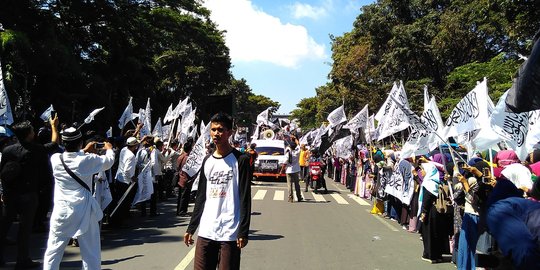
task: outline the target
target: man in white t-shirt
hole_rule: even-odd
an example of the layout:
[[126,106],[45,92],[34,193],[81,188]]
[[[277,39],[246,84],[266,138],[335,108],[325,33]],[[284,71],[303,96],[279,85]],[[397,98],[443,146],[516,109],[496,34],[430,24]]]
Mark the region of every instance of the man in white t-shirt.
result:
[[296,195],[298,202],[304,201],[303,200],[300,190],[299,179],[300,166],[299,163],[299,158],[301,150],[299,146],[299,141],[295,136],[291,136],[291,141],[285,151],[285,155],[287,158],[286,162],[284,165],[285,171],[287,180],[288,194],[288,201],[293,203],[294,199],[293,192],[293,188],[295,189]]
[[229,137],[233,134],[231,117],[223,113],[218,113],[211,118],[210,134],[216,147],[215,151],[204,159],[201,168],[196,201],[191,220],[184,236],[184,242],[188,246],[194,243],[192,236],[199,226],[197,242],[195,252],[194,269],[222,269],[240,269],[240,259],[241,249],[247,245],[250,222],[251,204],[251,189],[249,156],[241,153],[229,144]]

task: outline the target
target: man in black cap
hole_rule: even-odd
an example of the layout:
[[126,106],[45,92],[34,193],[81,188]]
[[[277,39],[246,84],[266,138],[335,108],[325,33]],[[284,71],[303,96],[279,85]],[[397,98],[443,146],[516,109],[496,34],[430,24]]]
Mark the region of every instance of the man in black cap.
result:
[[19,229],[17,239],[18,244],[16,269],[20,269],[31,268],[39,266],[39,262],[32,261],[29,255],[29,237],[31,233],[35,215],[38,204],[38,195],[39,179],[42,179],[42,175],[50,175],[50,168],[48,158],[48,154],[58,150],[58,134],[57,129],[58,119],[56,115],[55,118],[50,120],[52,134],[50,143],[43,145],[35,143],[35,134],[34,129],[31,124],[27,121],[15,124],[12,129],[18,139],[18,143],[6,147],[2,152],[2,159],[0,163],[0,178],[2,178],[3,194],[3,198],[6,209],[6,216],[0,224],[0,264],[4,264],[3,253],[4,241],[11,225],[18,214],[19,216]]
[[59,269],[65,249],[72,237],[77,237],[83,263],[83,269],[101,269],[101,250],[99,221],[103,218],[103,213],[99,204],[93,196],[91,190],[93,175],[109,169],[113,165],[115,155],[109,142],[104,142],[103,149],[107,152],[103,155],[92,154],[96,148],[96,142],[89,142],[81,152],[83,141],[81,132],[75,128],[71,127],[62,132],[62,140],[66,152],[54,154],[50,159],[55,180],[54,206],[50,221],[50,230],[44,257],[44,270]]

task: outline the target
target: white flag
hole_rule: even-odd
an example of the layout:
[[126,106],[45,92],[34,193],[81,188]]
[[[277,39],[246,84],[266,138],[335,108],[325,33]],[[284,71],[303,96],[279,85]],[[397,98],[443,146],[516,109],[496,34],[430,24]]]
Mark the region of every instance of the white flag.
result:
[[366,126],[368,119],[369,115],[368,110],[368,105],[366,104],[363,109],[352,118],[348,121],[348,123],[342,128],[347,128],[351,130],[351,133],[358,133],[358,129]]
[[1,62],[0,64],[0,124],[6,124],[10,125],[14,122],[11,108],[9,100],[5,86],[3,80],[3,75],[1,66]]
[[49,120],[51,117],[51,112],[54,111],[53,105],[51,103],[50,107],[49,107],[40,115],[40,119],[42,119],[44,121],[49,121]]
[[430,99],[428,91],[428,89],[427,85],[424,85],[424,109],[428,107],[429,105]]
[[354,139],[352,135],[349,135],[349,136],[336,140],[334,143],[336,150],[337,156],[341,158],[347,159],[352,155],[351,151]]
[[119,128],[122,129],[123,129],[127,122],[131,121],[136,118],[138,117],[138,115],[136,116],[134,115],[133,110],[132,101],[132,97],[130,97],[128,104],[125,109],[119,120]]
[[[506,112],[506,105],[505,101],[509,91],[508,89],[500,98],[491,116],[491,126],[494,132],[499,135],[502,140],[506,141],[509,147],[513,149],[521,160],[525,160],[528,154],[531,149],[527,149],[526,141],[528,136],[529,128],[529,120],[530,114],[529,112],[523,113],[516,113]],[[537,142],[538,141],[534,141],[533,144]]]
[[163,123],[165,124],[173,120],[174,120],[174,119],[173,104],[170,104],[170,105],[167,110],[165,117],[163,119]]
[[155,126],[152,132],[152,135],[156,137],[163,138],[163,130],[161,121],[161,117],[160,117],[155,125]]
[[139,174],[137,178],[138,178],[138,188],[132,205],[149,200],[154,192],[153,185],[153,180],[154,178],[152,174],[152,168],[150,160],[143,168]]
[[258,115],[256,121],[258,126],[259,125],[270,125],[268,124],[269,120],[269,112],[272,107],[270,107],[266,109],[259,114]]
[[[414,156],[423,155],[427,154],[439,145],[441,141],[436,133],[441,132],[444,125],[439,112],[435,99],[431,98],[421,117],[418,119],[409,120],[411,124],[412,130],[407,141],[402,148],[401,158],[406,158]],[[417,117],[416,115],[412,116],[410,111],[404,113],[412,118]],[[413,123],[417,121],[421,121],[421,124]],[[411,111],[407,107],[405,110]]]
[[84,121],[85,124],[89,124],[92,120],[93,121],[95,116],[106,107],[101,107],[103,108],[96,109],[92,111]]
[[327,119],[329,123],[329,127],[330,129],[346,121],[347,121],[346,115],[344,110],[344,106],[343,105],[335,109],[328,115]]
[[378,124],[377,131],[379,132],[378,136],[378,140],[381,140],[395,133],[403,130],[407,128],[410,124],[406,120],[407,117],[402,109],[398,108],[398,106],[395,101],[397,101],[402,104],[404,108],[409,108],[408,100],[406,94],[405,90],[401,81],[400,84],[397,88],[397,90],[391,92],[385,103],[385,107],[378,111],[380,112],[383,111],[382,117]]
[[194,110],[192,110],[189,115],[186,116],[182,121],[181,131],[179,141],[181,144],[185,143],[189,135],[189,131],[190,127],[192,127],[194,123],[196,115],[196,109]]
[[445,123],[445,128],[444,137],[451,137],[481,128],[483,123],[488,123],[489,119],[488,114],[488,97],[487,80],[485,79],[466,95],[456,106],[452,111]]
[[[387,98],[377,113],[375,114],[374,119],[380,122],[388,113],[390,108],[390,100],[388,96]],[[395,81],[390,91],[389,96],[393,96],[398,94],[399,92],[399,88]]]
[[189,97],[190,96],[188,96],[177,105],[173,111],[173,120],[178,117],[183,116],[184,113],[188,105]]
[[370,142],[376,139],[375,133],[376,129],[375,124],[375,120],[374,115],[370,115],[372,116],[369,116],[366,124],[366,128],[364,130],[364,136],[367,142]]
[[201,168],[203,160],[206,156],[206,142],[205,138],[210,135],[210,127],[211,123],[208,123],[204,130],[204,132],[197,140],[192,150],[189,155],[183,168],[181,169],[185,172],[191,177],[198,173]]

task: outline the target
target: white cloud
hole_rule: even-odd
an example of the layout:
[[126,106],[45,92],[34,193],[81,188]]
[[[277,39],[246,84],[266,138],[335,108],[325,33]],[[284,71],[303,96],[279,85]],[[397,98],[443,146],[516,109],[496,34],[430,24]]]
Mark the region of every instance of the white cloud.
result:
[[298,67],[302,60],[311,59],[324,59],[327,57],[325,53],[325,46],[317,43],[308,33],[304,26],[281,22],[279,18],[270,15],[254,6],[250,0],[207,0],[204,4],[207,8],[211,10],[211,19],[218,24],[218,28],[222,30],[226,30],[225,37],[227,45],[230,50],[230,55],[233,62],[240,61],[246,62],[257,61],[268,62],[285,67],[294,68]]
[[319,7],[313,6],[309,4],[300,3],[296,2],[295,4],[290,7],[291,8],[293,17],[297,19],[306,18],[317,19],[321,17],[323,17],[327,15],[327,11],[325,7]]

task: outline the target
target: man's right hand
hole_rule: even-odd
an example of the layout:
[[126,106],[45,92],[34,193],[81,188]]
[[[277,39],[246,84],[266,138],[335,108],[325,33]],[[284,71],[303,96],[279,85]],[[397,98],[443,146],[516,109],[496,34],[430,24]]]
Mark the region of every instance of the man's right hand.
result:
[[189,246],[194,244],[194,241],[192,237],[192,234],[186,232],[184,235],[184,242],[189,248]]

